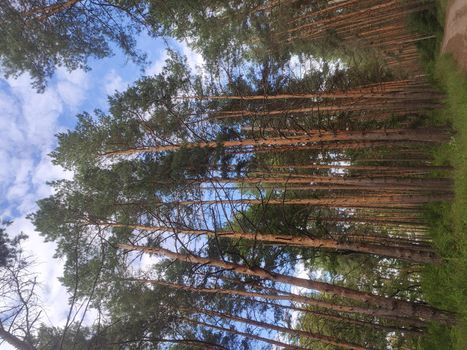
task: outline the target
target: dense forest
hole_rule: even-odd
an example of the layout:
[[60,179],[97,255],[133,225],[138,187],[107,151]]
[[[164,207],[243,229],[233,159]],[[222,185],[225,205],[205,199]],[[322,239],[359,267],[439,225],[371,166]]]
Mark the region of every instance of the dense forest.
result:
[[[16,349],[296,349],[439,349],[428,340],[458,326],[464,311],[433,301],[426,292],[427,276],[449,265],[433,234],[433,226],[443,225],[441,214],[457,196],[453,164],[436,156],[457,133],[451,124],[432,116],[445,107],[446,92],[433,81],[424,58],[438,38],[422,26],[436,19],[437,2],[429,0],[207,0],[185,1],[133,0],[21,0],[0,3],[0,63],[5,77],[29,73],[37,90],[42,92],[58,67],[87,69],[89,60],[106,57],[118,49],[140,65],[146,61],[145,53],[137,49],[136,38],[140,33],[189,41],[193,49],[202,54],[205,65],[195,72],[181,53],[170,49],[160,74],[140,77],[128,90],[109,96],[109,110],[78,114],[75,128],[57,135],[57,149],[51,154],[54,163],[69,171],[72,177],[50,183],[54,195],[40,200],[30,219],[46,241],[57,242],[56,256],[65,262],[62,282],[70,294],[70,314],[65,325],[49,326],[41,321],[34,277],[27,273],[28,260],[21,255],[21,235],[11,239],[2,228],[0,242],[1,295],[18,303],[0,314],[0,337]],[[81,314],[93,314],[92,323],[71,315],[79,306]],[[465,281],[459,290],[459,299],[465,297]],[[456,271],[465,277],[465,265]]]

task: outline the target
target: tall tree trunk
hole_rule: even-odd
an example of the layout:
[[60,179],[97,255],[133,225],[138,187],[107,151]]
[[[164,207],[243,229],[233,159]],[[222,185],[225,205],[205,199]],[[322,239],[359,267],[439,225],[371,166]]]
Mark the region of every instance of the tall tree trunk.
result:
[[206,235],[218,237],[225,237],[235,239],[241,239],[289,245],[322,249],[345,250],[359,253],[370,254],[399,259],[419,263],[432,263],[440,261],[433,251],[423,251],[419,250],[415,247],[413,249],[395,246],[380,246],[373,244],[369,244],[362,242],[351,242],[313,238],[301,236],[260,233],[247,233],[231,231],[223,231],[201,230],[168,227],[162,226],[128,225],[115,223],[107,223],[103,226],[118,227],[123,227],[147,231],[154,231],[171,232],[183,234]]
[[231,333],[252,339],[267,343],[272,345],[279,346],[286,349],[295,350],[309,350],[308,348],[304,348],[299,346],[287,344],[273,339],[270,339],[259,336],[250,332],[243,332],[233,328],[227,328],[216,325],[211,324],[198,320],[194,320],[187,318],[182,318],[187,322],[208,327],[214,329]]
[[431,179],[409,178],[385,177],[345,177],[317,175],[305,175],[297,177],[287,177],[289,176],[274,177],[269,174],[268,176],[256,177],[242,177],[230,178],[215,177],[192,180],[193,183],[208,182],[220,183],[257,184],[308,184],[311,186],[314,184],[347,185],[350,189],[354,186],[359,186],[358,189],[365,187],[369,189],[377,187],[384,187],[385,189],[402,190],[406,190],[424,188],[440,190],[445,189],[451,184],[448,179]]
[[321,91],[306,93],[290,93],[270,95],[221,95],[199,96],[181,96],[176,99],[186,100],[189,99],[214,100],[229,100],[256,101],[290,99],[314,99],[321,98],[344,99],[354,99],[360,102],[362,99],[401,100],[412,100],[418,97],[424,99],[434,98],[433,96],[441,97],[441,94],[435,91],[427,92],[425,87],[414,89],[407,89],[414,80],[403,80],[399,81],[382,82],[375,86],[373,85],[356,87],[349,90]]
[[227,262],[217,259],[212,259],[191,255],[176,253],[163,248],[119,244],[119,248],[131,251],[139,251],[151,254],[157,254],[188,263],[207,265],[229,270],[240,274],[258,277],[264,279],[310,289],[367,304],[376,309],[384,309],[388,316],[401,316],[417,318],[424,320],[435,320],[445,324],[453,322],[453,314],[422,304],[407,301],[389,297],[375,295],[367,292],[359,291],[344,287],[333,285],[328,283],[305,279],[273,272],[257,267],[250,267],[243,265]]
[[36,7],[32,9],[21,14],[24,17],[29,17],[38,15],[39,19],[44,19],[66,10],[73,6],[82,0],[68,0],[63,2],[57,2],[57,3],[42,7]]
[[[370,310],[365,308],[334,304],[321,300],[312,298],[305,296],[289,293],[285,295],[279,295],[280,291],[275,290],[271,291],[275,294],[269,294],[249,291],[236,289],[197,287],[178,284],[159,280],[141,279],[134,278],[129,280],[143,283],[147,283],[165,286],[175,289],[188,291],[196,293],[221,294],[235,296],[240,296],[252,298],[258,298],[275,301],[281,301],[296,302],[316,307],[324,308],[330,310],[341,313],[347,313],[378,316]],[[339,315],[332,315],[328,313],[306,309],[302,309],[294,307],[293,309],[300,311],[319,315],[325,318],[332,319],[337,321],[369,326],[387,329],[393,331],[395,330],[413,332],[418,332],[425,327],[425,323],[407,319],[396,319],[396,321],[412,325],[416,328],[408,327],[404,327],[388,326],[359,320]],[[290,307],[277,304],[271,304],[280,307]],[[266,302],[253,299],[257,302],[262,302],[267,304]]]
[[428,142],[440,142],[446,139],[448,134],[440,129],[418,129],[414,130],[404,129],[385,129],[387,130],[355,131],[322,132],[318,135],[302,135],[294,137],[284,138],[254,139],[246,139],[242,140],[218,142],[216,141],[169,145],[153,146],[138,148],[130,148],[122,150],[114,150],[105,152],[100,156],[134,155],[148,153],[157,153],[167,151],[175,151],[184,148],[207,148],[228,147],[246,147],[266,145],[268,146],[277,145],[294,145],[298,147],[302,143],[325,142],[352,141],[377,141],[381,140],[388,141],[405,141]]
[[367,350],[369,349],[356,344],[354,344],[328,336],[323,335],[306,331],[283,327],[264,322],[258,321],[229,314],[213,311],[212,310],[193,308],[195,309],[187,309],[190,311],[223,318],[251,325],[257,326],[262,328],[269,329],[299,337],[303,337],[313,341],[321,342],[321,343],[330,345],[335,346],[342,349],[353,350]]
[[303,308],[292,305],[286,305],[267,302],[265,301],[255,300],[255,302],[274,307],[282,308],[288,310],[296,311],[317,316],[317,317],[341,323],[344,322],[355,326],[359,326],[366,327],[372,329],[378,329],[387,332],[401,332],[414,334],[419,336],[423,332],[423,328],[408,328],[399,326],[389,325],[382,324],[343,316],[339,315],[334,315],[327,313]]
[[437,200],[448,200],[453,197],[450,195],[417,195],[399,196],[395,195],[389,196],[383,196],[361,197],[354,195],[354,196],[330,198],[306,198],[264,199],[236,199],[214,200],[192,200],[172,202],[166,204],[183,205],[181,206],[192,205],[245,205],[299,205],[334,208],[418,208],[430,201]]
[[311,107],[305,107],[270,110],[239,110],[225,111],[212,115],[209,119],[224,119],[258,117],[276,117],[281,116],[286,117],[291,114],[321,113],[350,112],[362,113],[365,112],[399,112],[408,114],[417,112],[423,109],[423,110],[436,108],[442,106],[437,102],[431,101],[416,101],[419,103],[407,104],[403,104],[394,102],[393,104],[383,103],[373,103],[375,104],[366,103],[359,105],[350,102],[346,104],[336,105],[326,105],[326,103],[317,104]]
[[296,302],[324,309],[328,309],[339,313],[356,314],[380,318],[381,319],[391,320],[404,325],[409,325],[423,329],[426,328],[426,322],[416,318],[411,318],[399,315],[397,316],[391,315],[393,316],[387,315],[387,312],[381,309],[371,309],[365,306],[347,305],[336,304],[328,301],[299,294],[295,294],[289,291],[280,290],[270,287],[266,287],[260,283],[243,281],[237,281],[239,280],[223,277],[219,277],[234,283],[244,288],[246,284],[265,292],[269,293],[273,295],[286,296],[290,299],[287,300],[291,302]]

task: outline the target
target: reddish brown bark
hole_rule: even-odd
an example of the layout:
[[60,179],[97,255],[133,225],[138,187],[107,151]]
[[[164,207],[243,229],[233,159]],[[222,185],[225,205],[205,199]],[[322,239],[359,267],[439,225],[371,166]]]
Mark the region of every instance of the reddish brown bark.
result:
[[382,245],[370,244],[363,242],[351,242],[312,238],[303,236],[286,235],[262,233],[248,233],[229,231],[221,231],[201,230],[178,228],[156,226],[130,225],[109,223],[105,226],[116,227],[124,227],[147,231],[173,232],[183,234],[205,235],[235,239],[244,239],[253,241],[257,241],[305,247],[322,249],[345,250],[359,253],[370,254],[399,259],[419,263],[433,263],[439,261],[439,258],[435,255],[434,251],[421,250],[416,247],[411,248],[392,245]]
[[202,142],[174,145],[170,145],[152,146],[140,148],[132,148],[121,150],[113,150],[103,153],[102,156],[134,155],[148,153],[155,153],[169,151],[174,151],[182,148],[205,148],[230,147],[252,147],[266,145],[271,146],[275,145],[279,146],[284,145],[294,145],[298,147],[302,144],[318,142],[360,141],[377,141],[382,140],[389,141],[440,142],[444,140],[448,137],[447,133],[441,130],[429,129],[418,129],[414,130],[404,129],[385,129],[387,130],[356,131],[322,132],[316,135],[303,135],[295,137],[283,138],[255,139],[247,139],[235,141],[225,141],[220,143],[215,141],[209,142]]
[[[196,293],[221,294],[236,296],[240,296],[252,298],[258,298],[276,301],[287,301],[291,302],[296,301],[313,306],[324,307],[323,302],[327,309],[342,312],[347,308],[351,308],[341,305],[332,304],[304,296],[292,294],[283,295],[277,294],[268,294],[243,290],[235,290],[223,288],[206,288],[183,285],[158,280],[138,279],[131,279],[138,282],[161,285],[180,290],[184,290]],[[300,308],[293,306],[285,306],[281,304],[270,304],[266,302],[255,299],[256,302],[264,303],[272,306],[283,307],[302,312],[309,313],[328,319],[340,322],[344,322],[359,325],[384,329],[392,331],[403,331],[419,333],[425,325],[417,323],[417,327],[413,328],[385,325],[364,321],[340,315],[334,315],[320,311],[309,309]],[[359,308],[354,309],[352,307],[351,313],[359,313]],[[365,309],[365,314],[371,310]]]
[[63,2],[57,2],[57,3],[42,7],[36,7],[26,12],[22,13],[22,17],[29,17],[37,15],[40,19],[44,19],[66,10],[73,6],[82,0],[68,0]]
[[412,195],[402,196],[394,195],[366,197],[356,195],[354,196],[329,198],[305,198],[263,199],[236,199],[214,200],[191,200],[165,203],[169,204],[186,206],[195,205],[228,205],[232,206],[237,205],[299,205],[320,207],[335,208],[395,208],[399,209],[408,208],[418,208],[427,203],[434,200],[448,200],[452,199],[452,195]]
[[264,279],[319,291],[323,293],[334,295],[370,305],[375,309],[382,309],[386,311],[388,316],[400,316],[416,318],[424,320],[434,320],[444,323],[449,323],[453,321],[453,315],[435,308],[423,304],[415,303],[388,297],[375,295],[370,293],[355,290],[322,282],[300,278],[268,271],[257,267],[251,267],[219,260],[178,253],[162,248],[139,246],[124,244],[119,244],[119,248],[131,251],[140,251],[145,253],[161,255],[170,258],[194,264],[199,264],[212,266],[233,271],[240,274],[258,277]]

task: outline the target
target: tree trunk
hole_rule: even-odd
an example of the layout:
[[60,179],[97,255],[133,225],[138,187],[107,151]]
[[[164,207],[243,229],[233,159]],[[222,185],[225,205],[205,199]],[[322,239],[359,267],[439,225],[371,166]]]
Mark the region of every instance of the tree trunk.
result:
[[362,197],[354,196],[331,198],[309,198],[261,199],[236,199],[214,200],[194,200],[171,202],[165,204],[183,205],[181,206],[194,205],[247,205],[298,205],[322,207],[333,208],[391,208],[418,208],[427,203],[434,200],[448,200],[453,197],[450,195],[429,195],[385,196]]
[[333,315],[328,313],[302,308],[291,305],[286,305],[271,303],[264,301],[255,300],[255,302],[271,306],[304,313],[314,315],[320,318],[330,320],[341,323],[342,322],[351,324],[355,326],[360,326],[382,330],[386,332],[401,332],[414,334],[418,336],[423,332],[422,328],[409,328],[398,326],[381,324],[338,315]]
[[68,0],[63,2],[57,3],[42,7],[36,7],[32,9],[21,14],[24,17],[28,17],[38,15],[40,19],[43,19],[52,16],[69,8],[73,6],[82,0]]
[[377,141],[381,140],[388,141],[406,141],[429,142],[440,142],[446,139],[448,134],[440,129],[426,129],[413,130],[403,129],[393,129],[364,131],[348,131],[322,132],[318,135],[303,135],[294,137],[284,138],[254,139],[248,139],[233,141],[216,142],[216,141],[169,145],[154,146],[150,147],[134,148],[104,152],[101,156],[134,155],[148,153],[155,153],[169,151],[175,151],[184,148],[205,148],[228,147],[252,147],[264,145],[270,146],[277,145],[293,145],[298,146],[304,143],[329,142],[346,141]]
[[341,90],[333,91],[321,91],[309,93],[291,93],[271,95],[222,95],[200,96],[183,96],[176,98],[184,100],[190,99],[211,100],[229,100],[256,101],[288,99],[313,99],[320,98],[343,99],[355,99],[361,101],[361,99],[378,99],[387,100],[398,99],[403,100],[412,99],[418,97],[425,99],[432,98],[433,94],[440,97],[440,94],[433,91],[430,95],[425,89],[411,89],[403,88],[414,81],[406,80],[397,81],[383,82],[375,86],[362,86],[345,91]]
[[335,346],[342,349],[353,350],[367,350],[369,349],[356,344],[354,344],[328,336],[323,335],[306,331],[283,327],[264,322],[257,321],[250,319],[205,309],[187,309],[190,311],[195,311],[193,312],[229,319],[234,321],[256,326],[267,329],[275,330],[276,331],[289,334],[293,336],[302,337],[306,338],[312,341],[315,341],[330,345]]
[[129,225],[121,224],[109,223],[103,225],[113,227],[124,227],[147,231],[154,231],[171,232],[183,234],[206,235],[218,237],[225,237],[235,239],[241,239],[289,245],[322,249],[345,250],[358,253],[371,254],[419,263],[432,263],[440,261],[433,251],[426,251],[418,250],[415,246],[413,249],[395,246],[382,246],[360,242],[349,242],[326,239],[311,238],[302,236],[286,235],[262,233],[247,233],[231,231],[223,231],[201,230],[165,227],[161,226]]
[[300,278],[268,271],[264,269],[226,262],[221,260],[207,258],[191,255],[176,253],[163,248],[119,244],[119,248],[131,251],[139,251],[151,254],[157,254],[170,258],[194,264],[199,264],[213,266],[233,271],[240,274],[258,277],[260,278],[305,288],[353,300],[362,303],[370,305],[376,309],[382,309],[386,311],[388,316],[401,316],[417,318],[424,320],[433,320],[448,324],[453,321],[453,314],[422,304],[407,301],[389,297],[375,295],[367,292],[359,291],[344,287],[333,285],[328,283]]
[[4,340],[9,344],[18,350],[37,350],[32,345],[27,342],[20,339],[14,335],[4,329],[2,325],[0,323],[0,337]]
[[[275,294],[268,294],[243,290],[234,289],[216,288],[196,287],[167,282],[166,281],[143,279],[129,279],[135,281],[142,283],[147,283],[165,286],[175,289],[189,291],[195,293],[222,294],[226,295],[247,297],[251,298],[260,298],[275,301],[282,301],[295,302],[325,309],[332,310],[339,313],[347,313],[374,316],[384,319],[384,315],[378,315],[378,310],[373,311],[367,308],[358,307],[334,304],[323,300],[315,299],[305,296],[289,293],[285,295],[280,295],[280,291],[269,288],[266,289]],[[365,321],[361,321],[347,317],[327,314],[323,312],[304,309],[300,309],[300,311],[321,315],[324,317],[360,325]],[[425,323],[416,320],[400,318],[388,318],[393,320],[414,326],[416,331],[425,327]],[[389,328],[386,326],[367,322],[368,324],[377,327],[381,326],[394,331],[396,327]],[[412,331],[413,328],[405,328],[397,328],[404,331]],[[277,306],[284,307],[284,305],[272,304]],[[261,302],[256,299],[254,301]]]
[[252,339],[260,341],[287,349],[294,350],[309,350],[309,349],[294,345],[290,345],[279,341],[262,337],[257,335],[250,332],[249,333],[243,332],[233,328],[226,328],[216,325],[209,324],[199,320],[194,320],[187,318],[182,319],[186,321],[195,324],[204,326],[218,330],[227,332],[246,337]]
[[369,189],[377,187],[384,187],[385,189],[404,190],[426,188],[432,191],[434,189],[439,190],[446,189],[450,184],[448,180],[444,179],[394,178],[396,177],[346,177],[314,175],[305,175],[298,177],[274,177],[269,175],[261,177],[251,177],[227,178],[215,177],[197,180],[193,180],[193,183],[199,182],[237,183],[241,184],[245,183],[268,184],[307,184],[312,187],[315,184],[345,185],[350,187],[359,185],[358,189],[365,187]]

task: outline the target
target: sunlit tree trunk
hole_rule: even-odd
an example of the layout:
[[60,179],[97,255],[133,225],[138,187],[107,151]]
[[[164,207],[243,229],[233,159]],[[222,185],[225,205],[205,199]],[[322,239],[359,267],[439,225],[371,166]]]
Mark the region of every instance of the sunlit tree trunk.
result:
[[57,2],[57,3],[42,7],[36,7],[21,14],[24,17],[38,16],[41,20],[66,10],[73,6],[82,0],[68,0],[63,2]]
[[442,130],[426,129],[418,129],[414,130],[402,129],[385,129],[387,130],[356,131],[322,132],[316,135],[303,135],[295,137],[285,138],[253,139],[247,139],[235,141],[230,141],[218,142],[214,141],[210,142],[200,142],[175,145],[171,145],[151,146],[139,148],[131,148],[104,152],[101,156],[105,157],[123,155],[135,155],[147,153],[155,153],[178,150],[182,148],[206,148],[229,147],[246,147],[266,145],[272,146],[291,145],[298,147],[302,144],[317,142],[361,141],[377,141],[381,140],[390,141],[440,142],[446,139],[448,134]]
[[[145,279],[130,279],[142,283],[147,283],[165,286],[179,290],[184,290],[196,293],[220,294],[234,296],[240,296],[252,298],[258,298],[276,301],[281,301],[298,302],[302,304],[306,304],[312,306],[317,306],[338,312],[357,313],[366,315],[370,313],[370,309],[363,309],[365,312],[359,312],[362,308],[358,307],[354,308],[349,306],[333,304],[321,300],[299,295],[289,293],[286,295],[276,294],[280,292],[275,290],[275,294],[269,294],[236,289],[216,288],[196,287],[167,282],[166,281]],[[392,331],[403,331],[419,333],[424,327],[423,323],[416,322],[415,320],[399,320],[409,324],[412,322],[416,323],[416,328],[401,327],[378,324],[372,322],[364,321],[340,315],[334,315],[320,311],[300,308],[292,306],[286,306],[282,304],[270,304],[266,302],[255,299],[255,301],[278,307],[285,307],[293,310],[310,313],[328,319],[340,322],[344,322],[359,325],[384,329]]]
[[248,233],[229,231],[222,231],[200,230],[181,228],[162,227],[158,226],[130,225],[111,223],[103,224],[112,227],[123,227],[140,230],[149,231],[172,232],[179,234],[184,234],[205,235],[235,239],[241,239],[289,245],[312,248],[340,250],[345,250],[359,253],[379,255],[380,256],[399,259],[419,263],[433,263],[439,261],[433,251],[426,251],[420,250],[415,247],[412,249],[407,247],[389,246],[381,246],[360,242],[351,242],[322,239],[291,235],[270,234],[264,233]]
[[273,281],[310,289],[329,294],[334,295],[370,305],[376,309],[384,309],[388,316],[401,316],[419,318],[423,320],[435,320],[444,323],[451,323],[453,315],[451,314],[426,305],[373,294],[317,281],[304,279],[292,276],[272,272],[256,267],[249,267],[244,265],[236,264],[220,260],[178,253],[162,248],[139,246],[124,244],[119,244],[119,248],[131,251],[140,251],[145,253],[161,255],[170,258],[194,264],[198,264],[207,265],[229,270],[240,274],[253,276]]

